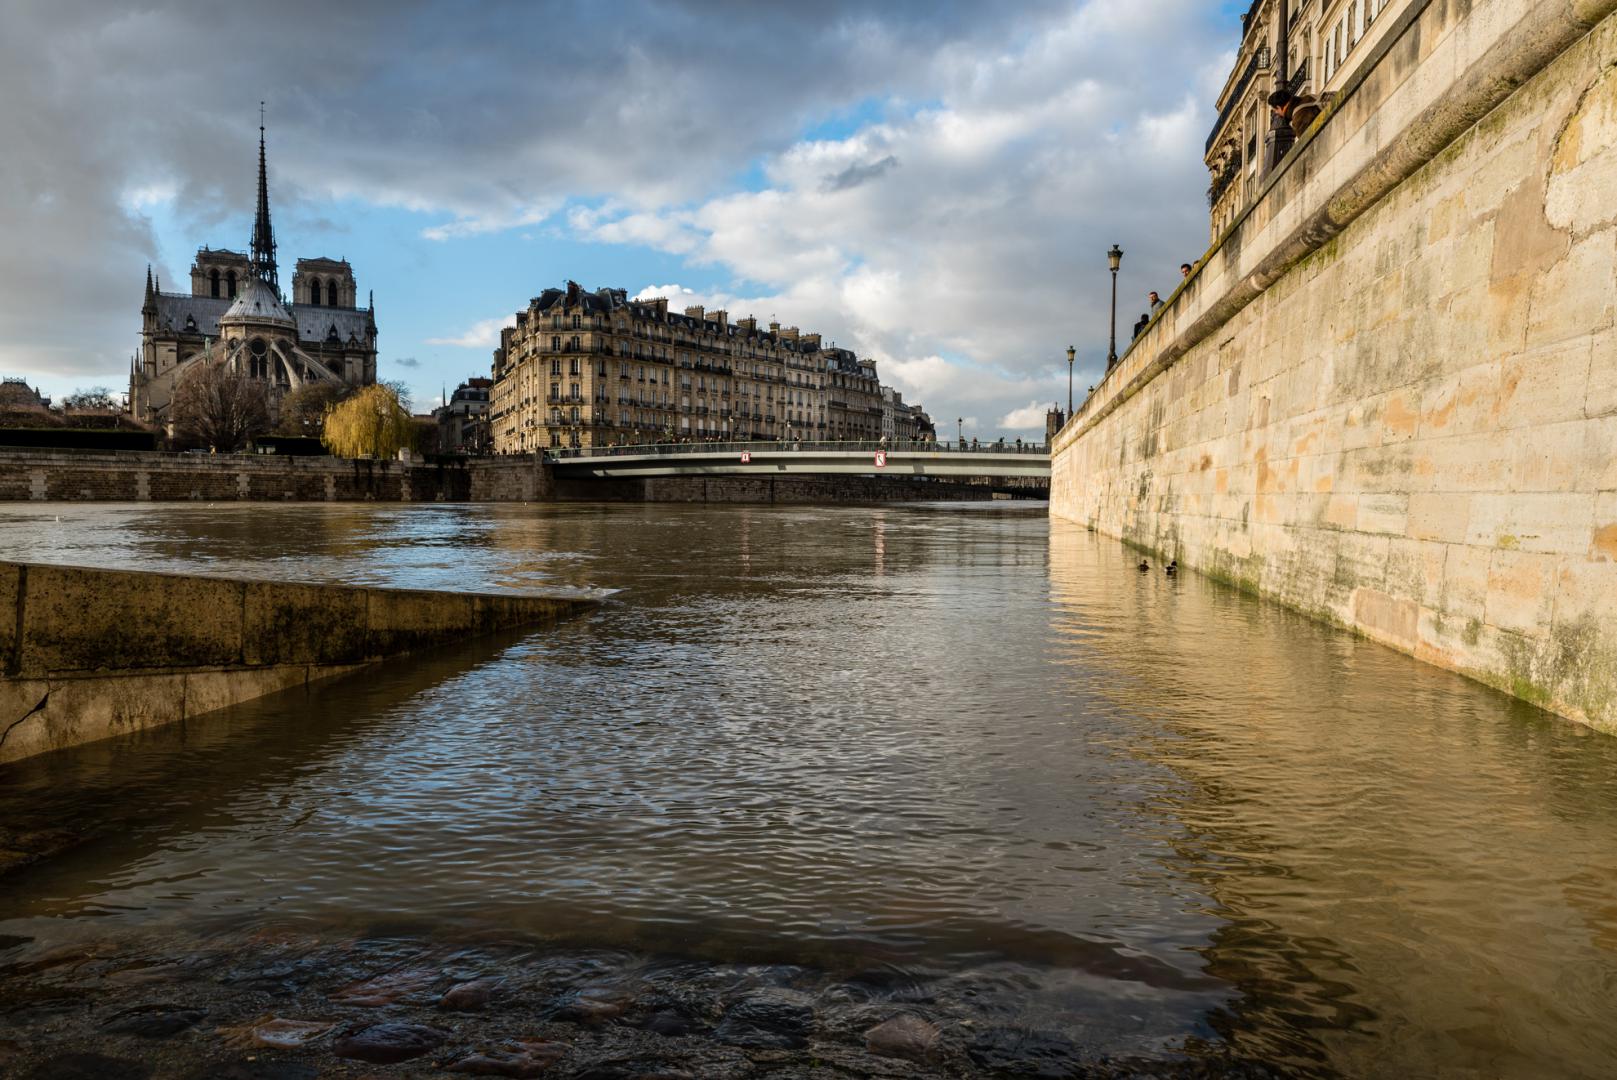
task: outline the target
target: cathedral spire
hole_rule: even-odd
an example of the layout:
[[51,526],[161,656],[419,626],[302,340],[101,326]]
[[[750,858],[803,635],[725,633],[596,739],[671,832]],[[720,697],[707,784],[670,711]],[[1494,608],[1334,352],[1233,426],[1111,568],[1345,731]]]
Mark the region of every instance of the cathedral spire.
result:
[[251,263],[253,274],[279,292],[275,257],[276,249],[271,225],[267,189],[267,176],[263,106],[261,101],[260,144],[258,170],[257,205],[251,243]]

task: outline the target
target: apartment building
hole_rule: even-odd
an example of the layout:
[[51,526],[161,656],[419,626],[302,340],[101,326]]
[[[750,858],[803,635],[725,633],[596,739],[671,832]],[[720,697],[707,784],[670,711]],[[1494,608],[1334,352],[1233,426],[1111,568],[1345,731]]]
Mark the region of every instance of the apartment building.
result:
[[510,453],[668,441],[875,440],[881,435],[882,397],[875,363],[823,343],[820,336],[774,322],[762,328],[753,317],[732,320],[727,312],[695,306],[673,312],[666,299],[631,300],[623,289],[586,290],[569,281],[565,288],[545,290],[516,315],[516,325],[503,331],[494,359],[489,413],[495,453]]
[[[1318,114],[1363,70],[1388,30],[1415,0],[1256,0],[1242,18],[1242,37],[1235,64],[1216,103],[1220,114],[1207,140],[1204,159],[1210,174],[1209,199],[1211,236],[1215,239],[1245,210],[1262,186],[1263,179]],[[1279,90],[1289,95],[1285,116],[1276,117],[1270,98]]]

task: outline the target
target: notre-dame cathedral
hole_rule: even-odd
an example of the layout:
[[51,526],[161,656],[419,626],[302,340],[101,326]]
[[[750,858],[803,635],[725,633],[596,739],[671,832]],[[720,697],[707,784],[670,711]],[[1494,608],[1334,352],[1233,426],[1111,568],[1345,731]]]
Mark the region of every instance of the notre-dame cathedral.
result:
[[199,363],[228,364],[235,371],[262,382],[272,418],[284,393],[313,381],[363,386],[376,382],[377,338],[373,301],[359,309],[354,275],[346,260],[298,259],[293,277],[290,302],[280,292],[269,209],[264,133],[261,125],[256,212],[249,253],[203,247],[191,268],[190,293],[164,293],[148,267],[142,316],[141,351],[132,364],[128,402],[133,420],[168,427],[170,406],[179,381]]

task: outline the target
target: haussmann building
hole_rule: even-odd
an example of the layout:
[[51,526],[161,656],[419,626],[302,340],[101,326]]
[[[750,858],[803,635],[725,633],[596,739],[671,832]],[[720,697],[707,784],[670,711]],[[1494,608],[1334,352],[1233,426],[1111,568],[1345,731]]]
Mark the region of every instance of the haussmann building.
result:
[[[884,436],[884,397],[874,361],[822,343],[821,337],[773,322],[761,329],[753,317],[731,321],[726,312],[693,307],[671,312],[667,299],[630,300],[625,289],[585,290],[569,281],[565,288],[546,290],[515,316],[516,326],[504,330],[494,355],[490,415],[495,453],[676,441],[878,441]],[[913,406],[904,432],[914,438],[923,428],[924,412]]]

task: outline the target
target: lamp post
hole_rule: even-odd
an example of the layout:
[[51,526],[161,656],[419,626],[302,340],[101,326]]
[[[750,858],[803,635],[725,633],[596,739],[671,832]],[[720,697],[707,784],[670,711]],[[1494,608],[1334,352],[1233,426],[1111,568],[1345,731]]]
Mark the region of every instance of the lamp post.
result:
[[1067,350],[1067,357],[1069,365],[1069,387],[1067,417],[1070,421],[1073,411],[1073,375],[1075,360],[1075,347],[1069,346]]
[[957,444],[963,449],[963,418],[957,418]]
[[1116,313],[1117,277],[1123,254],[1122,250],[1115,242],[1108,253],[1108,257],[1112,280],[1111,320],[1110,339],[1108,358],[1108,371],[1117,363],[1116,340]]

